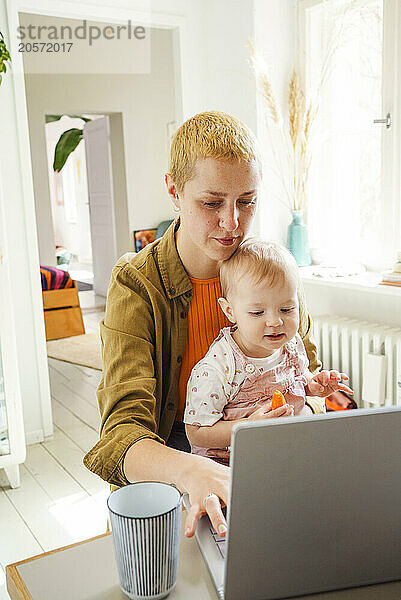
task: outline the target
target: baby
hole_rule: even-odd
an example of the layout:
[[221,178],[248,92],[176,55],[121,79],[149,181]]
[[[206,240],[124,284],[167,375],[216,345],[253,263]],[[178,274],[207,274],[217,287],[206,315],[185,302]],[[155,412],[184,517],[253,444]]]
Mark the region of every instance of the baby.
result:
[[[297,265],[291,253],[279,244],[249,239],[243,242],[232,256],[220,264],[220,277],[223,297],[218,300],[221,308],[234,327],[224,327],[210,347],[204,358],[195,365],[188,380],[186,406],[184,416],[187,436],[193,453],[211,457],[224,464],[229,464],[229,448],[233,423],[241,421],[307,414],[311,414],[310,409],[305,406],[305,396],[327,396],[339,389],[353,393],[341,380],[349,378],[344,374],[333,371],[322,371],[313,377],[308,368],[309,361],[301,338],[298,333],[300,308],[302,304],[302,288]],[[276,390],[282,392],[287,404],[275,410],[271,406],[271,399]]]

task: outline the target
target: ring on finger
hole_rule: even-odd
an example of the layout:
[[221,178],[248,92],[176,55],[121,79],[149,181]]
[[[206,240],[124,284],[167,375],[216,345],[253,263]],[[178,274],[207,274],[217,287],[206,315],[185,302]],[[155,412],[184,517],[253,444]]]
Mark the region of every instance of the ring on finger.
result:
[[203,505],[206,509],[206,501],[210,498],[217,498],[215,499],[219,500],[218,496],[214,493],[209,493],[203,500]]

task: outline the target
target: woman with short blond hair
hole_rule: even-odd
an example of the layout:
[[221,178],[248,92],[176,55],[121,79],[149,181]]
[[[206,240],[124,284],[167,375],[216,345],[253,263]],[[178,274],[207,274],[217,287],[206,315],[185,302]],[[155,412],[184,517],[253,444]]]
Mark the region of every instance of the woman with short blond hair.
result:
[[[233,253],[247,234],[255,214],[261,177],[261,160],[254,135],[242,121],[224,113],[213,111],[198,114],[181,125],[172,141],[169,173],[165,177],[168,193],[180,216],[160,239],[147,246],[137,254],[128,253],[121,257],[113,269],[101,331],[103,358],[103,374],[97,393],[101,416],[100,441],[85,455],[84,464],[115,487],[145,480],[172,483],[189,495],[191,507],[186,520],[186,536],[192,536],[201,515],[207,512],[216,531],[225,536],[226,523],[220,507],[228,502],[229,468],[203,457],[190,454],[183,421],[186,385],[192,368],[205,353],[218,333],[228,322],[217,301],[221,294],[217,264]],[[299,332],[307,351],[310,371],[315,372],[320,367],[311,335],[311,321],[306,313],[301,315]],[[312,412],[323,412],[322,403],[316,402],[309,407]]]

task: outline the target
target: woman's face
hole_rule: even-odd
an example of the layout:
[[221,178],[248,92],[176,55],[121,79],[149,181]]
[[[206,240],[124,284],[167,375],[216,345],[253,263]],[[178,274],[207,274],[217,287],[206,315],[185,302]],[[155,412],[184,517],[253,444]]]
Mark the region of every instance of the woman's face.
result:
[[186,260],[196,260],[207,269],[207,265],[216,264],[218,260],[228,259],[241,242],[248,231],[256,210],[258,188],[260,183],[260,175],[257,163],[235,160],[230,161],[208,158],[197,161],[194,177],[184,185],[184,189],[175,201],[180,211],[179,246],[185,264]]

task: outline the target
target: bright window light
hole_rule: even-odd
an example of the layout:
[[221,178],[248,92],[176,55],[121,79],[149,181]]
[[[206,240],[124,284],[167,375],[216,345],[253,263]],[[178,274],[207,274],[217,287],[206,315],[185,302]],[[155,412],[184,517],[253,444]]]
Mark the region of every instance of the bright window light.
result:
[[312,9],[306,41],[306,72],[312,89],[318,90],[322,71],[327,71],[321,88],[308,196],[308,223],[310,246],[319,249],[325,258],[334,262],[352,261],[368,264],[374,262],[380,254],[382,248],[380,225],[382,205],[381,189],[382,137],[384,125],[374,124],[374,120],[382,116],[383,0],[372,0],[361,2],[338,0],[329,0],[318,4]]

